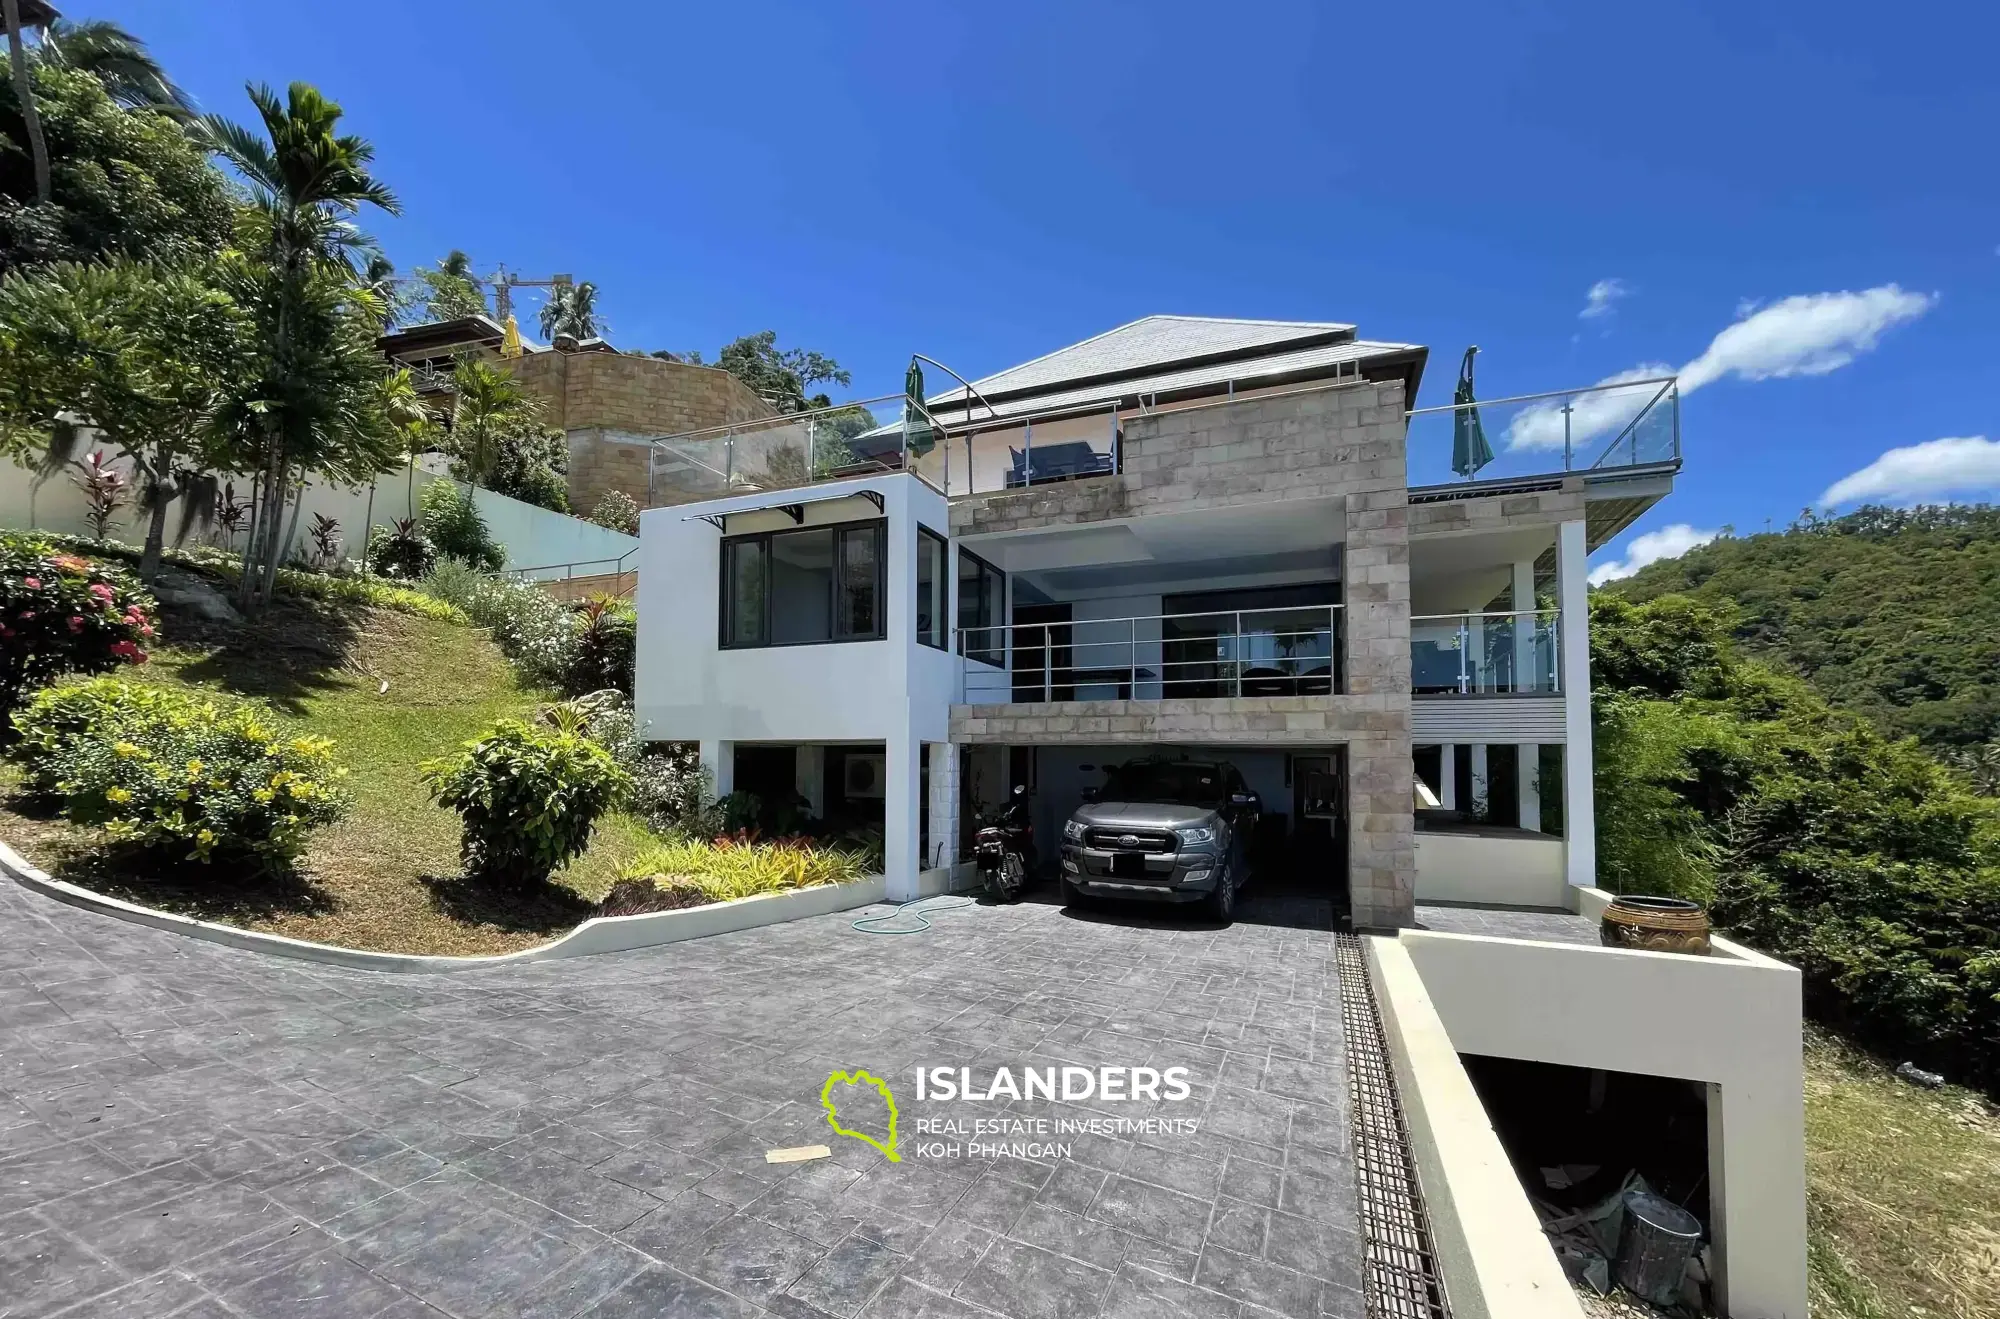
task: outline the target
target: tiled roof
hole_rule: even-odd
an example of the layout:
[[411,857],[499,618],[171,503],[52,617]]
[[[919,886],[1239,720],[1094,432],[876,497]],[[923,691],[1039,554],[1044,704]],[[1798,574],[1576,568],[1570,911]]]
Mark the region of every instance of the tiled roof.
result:
[[[1273,350],[1304,341],[1322,343],[1351,337],[1356,326],[1345,324],[1154,315],[1143,318],[974,382],[979,391],[989,396],[1026,391],[1039,392],[1073,382],[1131,374],[1212,357],[1253,355],[1259,350]],[[953,388],[930,401],[946,401],[959,396],[961,391]]]

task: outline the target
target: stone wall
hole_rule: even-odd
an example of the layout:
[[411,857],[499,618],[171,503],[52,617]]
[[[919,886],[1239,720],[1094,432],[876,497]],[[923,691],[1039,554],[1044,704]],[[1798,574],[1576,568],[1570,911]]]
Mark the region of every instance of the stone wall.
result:
[[1409,570],[1403,393],[1399,382],[1369,382],[1238,401],[1125,421],[1121,473],[957,502],[951,512],[954,534],[1000,532],[1132,518],[1149,514],[1310,499],[1339,501],[1345,526],[1328,526],[1327,541],[1345,540],[1345,692],[1330,696],[963,706],[952,711],[952,740],[1018,744],[1132,742],[1347,746],[1349,789],[1349,887],[1355,922],[1368,927],[1408,926],[1414,919],[1415,854],[1410,733]]
[[1585,480],[1580,474],[1554,479],[1547,490],[1428,501],[1409,505],[1409,536],[1416,537],[1505,530],[1533,526],[1551,526],[1585,517]]
[[564,430],[569,438],[569,497],[572,509],[586,515],[608,490],[619,489],[644,506],[648,503],[648,438],[773,416],[775,411],[730,372],[638,355],[602,352],[529,354],[506,364],[545,407],[548,424]]

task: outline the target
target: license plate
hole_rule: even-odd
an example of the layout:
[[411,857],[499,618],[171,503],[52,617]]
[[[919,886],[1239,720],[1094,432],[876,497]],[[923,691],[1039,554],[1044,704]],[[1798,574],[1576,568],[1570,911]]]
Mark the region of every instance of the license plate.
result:
[[1110,874],[1114,877],[1143,878],[1146,872],[1145,859],[1144,854],[1120,852],[1112,854]]

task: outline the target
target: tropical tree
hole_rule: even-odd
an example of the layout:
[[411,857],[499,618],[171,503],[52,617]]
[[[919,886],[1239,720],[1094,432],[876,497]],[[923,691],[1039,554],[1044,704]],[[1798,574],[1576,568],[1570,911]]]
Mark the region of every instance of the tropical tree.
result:
[[49,150],[44,135],[30,77],[28,53],[23,40],[21,10],[21,0],[0,0],[0,11],[4,16],[9,48],[11,79],[17,107],[23,119],[33,165],[36,201],[40,204],[47,205],[52,200],[52,179]]
[[268,86],[253,83],[247,92],[259,116],[261,133],[214,115],[202,120],[209,142],[239,172],[252,195],[244,233],[256,268],[246,281],[244,302],[255,310],[261,339],[257,385],[241,397],[239,415],[257,440],[257,469],[264,496],[262,514],[250,534],[240,592],[243,603],[269,598],[285,543],[279,532],[283,496],[294,470],[373,474],[392,463],[396,440],[381,413],[376,383],[383,369],[372,343],[382,314],[374,299],[354,283],[354,255],[369,246],[352,219],[366,205],[395,215],[401,209],[392,192],[369,171],[374,148],[361,137],[336,133],[342,110],[310,84],[294,82],[283,103]]
[[150,581],[159,569],[170,502],[191,492],[205,473],[227,460],[227,445],[215,423],[235,388],[234,375],[247,355],[252,326],[242,310],[216,283],[213,270],[169,270],[123,260],[106,266],[63,264],[7,275],[0,286],[0,443],[18,453],[40,449],[43,467],[61,461],[73,444],[76,429],[58,420],[65,413],[81,418],[130,463],[139,480],[141,501],[150,513],[139,574]]
[[[781,412],[794,412],[831,406],[831,398],[823,392],[813,395],[807,393],[814,385],[831,382],[845,387],[851,384],[851,374],[832,359],[814,351],[777,348],[775,331],[768,330],[736,339],[721,350],[716,365],[732,373]],[[700,354],[689,354],[689,360],[700,365]]]
[[169,78],[141,40],[111,21],[101,20],[68,21],[57,19],[48,25],[33,55],[38,63],[77,70],[95,77],[114,101],[127,108],[156,110],[176,119],[191,119],[196,111],[191,97]]
[[468,355],[457,362],[453,376],[454,401],[451,437],[453,452],[463,465],[468,485],[477,486],[494,462],[497,446],[504,436],[539,419],[540,405],[508,371]]
[[179,265],[211,256],[232,240],[233,208],[225,179],[182,125],[159,113],[123,109],[93,74],[43,61],[31,68],[38,128],[53,156],[52,195],[42,201],[31,165],[31,142],[18,87],[0,80],[0,231],[0,269],[53,262],[129,257]]
[[406,321],[415,307],[416,297],[408,286],[410,282],[398,275],[394,263],[381,251],[368,254],[361,276],[362,285],[381,307],[381,328],[385,334],[396,329]]
[[427,321],[438,322],[488,314],[489,309],[468,255],[461,250],[454,249],[433,268],[419,270],[416,275],[426,287],[425,316]]
[[595,314],[595,285],[587,281],[578,284],[555,287],[540,311],[538,324],[544,338],[552,341],[559,336],[567,336],[580,340],[598,337],[599,329]]

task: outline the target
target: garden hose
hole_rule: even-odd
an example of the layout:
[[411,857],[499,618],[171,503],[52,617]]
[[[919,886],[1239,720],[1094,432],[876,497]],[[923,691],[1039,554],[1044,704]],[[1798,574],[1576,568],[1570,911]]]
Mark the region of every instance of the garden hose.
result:
[[[978,905],[976,899],[969,897],[952,897],[948,895],[934,895],[899,904],[892,912],[854,920],[851,924],[852,928],[863,933],[887,935],[907,935],[921,933],[933,928],[927,916]],[[877,928],[898,920],[906,911],[918,924],[910,928]],[[952,905],[936,906],[915,911],[922,903],[946,900]]]

